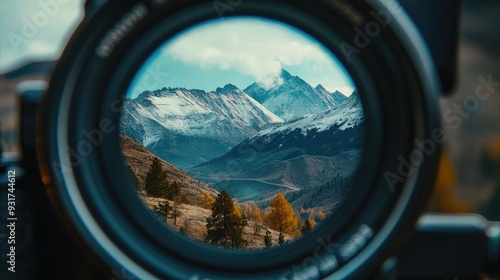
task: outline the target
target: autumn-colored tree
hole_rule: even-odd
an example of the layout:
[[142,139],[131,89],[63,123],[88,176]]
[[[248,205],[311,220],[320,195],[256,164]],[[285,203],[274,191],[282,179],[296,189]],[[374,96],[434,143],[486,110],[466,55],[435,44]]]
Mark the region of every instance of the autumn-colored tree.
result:
[[270,216],[271,212],[267,209],[265,209],[262,213],[263,224],[270,227],[271,225]]
[[321,220],[325,219],[326,216],[322,210],[321,209],[317,212],[317,216],[319,220]]
[[243,216],[242,217],[242,212],[240,208],[237,204],[234,204],[234,213],[237,217],[241,219]]
[[197,205],[203,208],[207,209],[211,209],[212,206],[215,201],[215,200],[210,194],[208,191],[205,191],[202,197],[197,201]]
[[309,207],[306,211],[309,216],[309,217],[313,217],[314,215],[314,209],[310,208]]
[[247,246],[248,242],[243,237],[243,229],[247,222],[245,218],[240,218],[235,211],[235,206],[231,197],[227,191],[223,190],[217,197],[211,208],[212,214],[207,220],[207,241],[208,241],[217,245],[234,248],[243,248]]
[[316,223],[315,221],[315,217],[314,212],[310,212],[308,217],[308,221],[311,223],[312,227],[314,227]]
[[296,228],[292,233],[291,235],[294,237],[298,237],[302,236],[302,233],[301,228]]
[[298,219],[294,212],[294,210],[291,205],[287,200],[281,191],[278,195],[271,200],[271,212],[269,217],[272,228],[282,233],[292,234],[293,230],[297,227]]
[[148,196],[155,197],[164,197],[164,191],[168,188],[167,173],[162,167],[160,160],[156,156],[152,162],[146,176],[145,181],[145,189]]
[[247,219],[251,219],[252,213],[252,208],[248,203],[244,203],[245,204],[242,204],[241,208],[242,212],[242,216],[243,214]]
[[250,218],[253,223],[253,226],[254,234],[259,234],[261,230],[263,220],[261,215],[260,210],[255,204],[254,206]]
[[308,219],[309,223],[311,224],[311,228],[314,228],[316,226],[316,222],[315,219]]

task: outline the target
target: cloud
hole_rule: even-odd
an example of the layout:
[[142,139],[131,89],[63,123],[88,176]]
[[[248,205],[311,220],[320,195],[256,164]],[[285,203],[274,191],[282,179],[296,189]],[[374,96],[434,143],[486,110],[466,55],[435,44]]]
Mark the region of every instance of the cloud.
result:
[[320,70],[332,65],[330,57],[319,44],[305,36],[299,31],[278,23],[272,24],[271,21],[247,18],[247,19],[216,21],[193,29],[177,37],[172,41],[167,43],[163,50],[163,54],[191,65],[197,65],[204,69],[211,69],[232,70],[244,74],[253,76],[258,83],[267,88],[282,83],[280,76],[281,69],[290,66],[306,64],[313,69]]

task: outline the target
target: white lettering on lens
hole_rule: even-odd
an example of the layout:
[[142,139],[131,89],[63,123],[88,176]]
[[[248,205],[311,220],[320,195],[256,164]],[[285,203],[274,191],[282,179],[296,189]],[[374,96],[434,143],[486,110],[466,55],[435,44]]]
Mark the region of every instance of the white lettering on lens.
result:
[[132,9],[129,13],[125,14],[121,20],[115,24],[111,30],[107,32],[104,38],[100,43],[96,50],[96,55],[103,59],[106,59],[120,42],[132,29],[135,25],[145,18],[148,13],[147,8],[143,4],[139,4]]
[[368,240],[372,237],[374,233],[372,229],[368,225],[364,224],[359,227],[359,228],[351,237],[351,238],[340,247],[338,252],[342,260],[346,261],[352,258],[356,254],[367,244]]

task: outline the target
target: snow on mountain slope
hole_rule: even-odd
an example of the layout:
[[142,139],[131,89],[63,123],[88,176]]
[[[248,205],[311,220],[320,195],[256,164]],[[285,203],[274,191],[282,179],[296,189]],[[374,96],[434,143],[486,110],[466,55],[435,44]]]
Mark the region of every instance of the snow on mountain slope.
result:
[[122,132],[143,145],[164,159],[181,167],[196,165],[226,152],[236,144],[249,137],[254,135],[269,123],[277,123],[283,121],[245,93],[234,86],[230,84],[211,92],[207,92],[200,90],[190,90],[183,88],[164,88],[160,90],[144,92],[133,100],[126,100],[122,111],[121,126]]
[[361,124],[364,118],[363,110],[358,95],[354,95],[346,101],[335,108],[326,110],[318,114],[310,115],[306,115],[302,117],[291,120],[285,123],[270,125],[266,128],[260,131],[255,137],[260,137],[281,132],[288,132],[296,130],[300,130],[302,134],[306,135],[310,131],[322,132],[327,130],[336,125],[339,130],[344,130],[358,126]]
[[[228,135],[239,137],[234,129],[238,130],[245,135],[251,135],[263,126],[270,122],[282,122],[282,120],[246,94],[232,85],[226,85],[223,89],[219,88],[214,92],[207,92],[199,90],[175,89],[164,89],[160,91],[149,92],[145,92],[135,99],[142,106],[140,114],[151,119],[155,120],[165,128],[186,135],[199,135],[201,129],[204,135],[218,136],[225,133]],[[231,123],[232,127],[223,127],[219,130],[208,126],[220,123],[227,125],[225,122]]]
[[312,87],[298,76],[293,76],[285,70],[282,70],[281,78],[283,83],[270,89],[266,89],[255,83],[246,88],[245,92],[260,103],[269,110],[283,119],[288,120],[308,114],[315,114],[334,107],[338,104],[327,91],[318,91]]

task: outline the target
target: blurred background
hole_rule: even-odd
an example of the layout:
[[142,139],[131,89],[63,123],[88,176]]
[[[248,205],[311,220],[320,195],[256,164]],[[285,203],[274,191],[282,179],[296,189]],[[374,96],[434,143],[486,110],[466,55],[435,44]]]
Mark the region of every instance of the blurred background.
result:
[[[434,194],[429,206],[429,212],[444,212],[479,213],[491,220],[500,220],[500,31],[500,1],[490,0],[464,0],[462,8],[456,89],[451,97],[441,98],[440,103],[443,114],[463,108],[474,97],[478,86],[483,85],[481,92],[490,92],[489,97],[471,110],[460,115],[460,120],[450,121],[451,114],[443,118],[443,125],[449,137],[445,145]],[[0,113],[1,151],[6,156],[20,152],[18,133],[16,129],[19,125],[16,89],[24,80],[49,80],[51,71],[65,44],[83,16],[83,0],[73,1],[1,0],[0,5]],[[484,86],[485,79],[491,83],[489,88]]]

